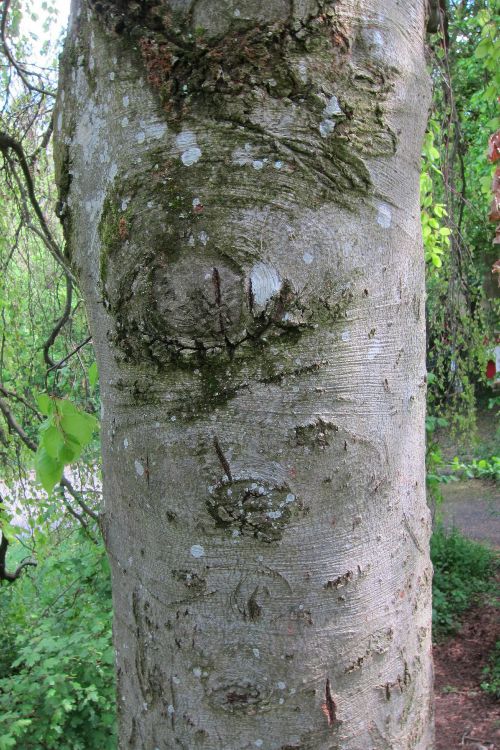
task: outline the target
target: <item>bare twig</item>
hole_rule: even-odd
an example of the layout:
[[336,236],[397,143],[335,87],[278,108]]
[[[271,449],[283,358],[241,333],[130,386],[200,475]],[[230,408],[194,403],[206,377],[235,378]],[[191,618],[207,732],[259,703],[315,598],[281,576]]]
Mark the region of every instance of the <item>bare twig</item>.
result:
[[59,369],[72,357],[81,349],[86,345],[92,340],[92,336],[89,336],[80,344],[69,354],[57,363],[48,368],[47,374],[52,371]]

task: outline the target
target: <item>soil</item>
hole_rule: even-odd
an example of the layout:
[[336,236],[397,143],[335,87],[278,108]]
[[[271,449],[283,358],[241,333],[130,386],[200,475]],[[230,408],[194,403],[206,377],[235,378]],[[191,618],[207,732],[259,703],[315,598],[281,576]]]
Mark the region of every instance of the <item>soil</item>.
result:
[[455,637],[434,646],[435,680],[436,750],[496,750],[500,750],[500,703],[480,689],[480,684],[484,679],[482,672],[487,663],[488,656],[500,636],[500,625],[499,610],[495,606],[484,604],[470,610],[460,632]]

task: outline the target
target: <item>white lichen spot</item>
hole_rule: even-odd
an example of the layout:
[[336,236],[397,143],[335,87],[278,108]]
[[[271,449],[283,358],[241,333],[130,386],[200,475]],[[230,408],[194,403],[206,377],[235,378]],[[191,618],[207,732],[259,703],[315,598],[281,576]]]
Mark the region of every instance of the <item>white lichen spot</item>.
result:
[[302,61],[301,61],[298,66],[297,70],[300,78],[303,83],[307,83],[308,81],[308,71],[306,62]]
[[114,81],[115,79],[115,74],[112,70],[112,72],[110,72],[108,78],[109,76],[109,80]]
[[116,163],[112,163],[110,166],[108,174],[110,180],[113,181],[115,178],[118,172],[118,167]]
[[283,705],[285,701],[284,698],[280,698],[278,702],[279,702],[280,705]]
[[180,150],[184,150],[192,146],[196,145],[196,134],[191,131],[181,131],[176,137],[175,141],[177,146]]
[[123,445],[125,449],[127,449],[129,445],[129,442],[127,438],[126,437],[123,441]]
[[177,676],[173,676],[172,678],[172,682],[177,685],[180,684],[180,678]]
[[124,107],[128,107],[130,102],[129,96],[128,95],[124,95],[122,99],[122,102]]
[[250,275],[251,292],[254,309],[258,312],[264,310],[270,299],[280,291],[282,284],[280,276],[276,269],[270,265],[261,262],[257,262],[252,269]]
[[332,96],[327,103],[322,113],[327,117],[329,117],[343,114],[337,98],[338,97]]
[[239,18],[241,15],[241,11],[237,8],[234,10],[234,14],[233,14],[235,18]]
[[136,135],[136,142],[140,144],[144,143],[146,139],[146,133],[143,131],[139,131]]
[[181,155],[181,160],[185,166],[190,166],[194,164],[201,158],[202,154],[201,150],[198,146],[194,146],[184,151]]
[[327,118],[322,121],[319,126],[319,129],[321,137],[326,138],[332,133],[335,128],[336,124],[333,120]]
[[191,547],[190,552],[191,556],[195,558],[200,558],[204,556],[205,552],[204,547],[201,545],[196,544]]
[[314,258],[314,257],[311,253],[307,252],[303,254],[303,260],[305,264],[309,265],[313,262]]
[[377,222],[382,228],[386,229],[390,228],[392,221],[392,213],[390,207],[384,203],[378,204]]
[[176,417],[174,414],[171,418],[171,421],[174,422],[176,421]]
[[201,199],[197,197],[192,200],[192,204],[193,208],[196,208],[203,205]]
[[198,667],[195,667],[193,670],[193,675],[198,678],[200,678],[202,675],[202,669]]
[[62,112],[60,112],[58,113],[57,122],[57,130],[60,131],[61,131],[62,127],[62,123],[63,119]]
[[285,501],[288,505],[289,504],[295,501],[295,495],[291,493],[290,493],[286,496]]
[[255,739],[254,745],[259,748],[261,748],[263,745],[263,740],[261,739],[257,739],[256,741]]
[[127,210],[129,202],[130,202],[130,198],[126,198],[121,200],[121,211],[123,212]]
[[252,162],[252,166],[255,170],[259,171],[263,169],[264,165],[264,162],[261,160],[253,160]]
[[198,236],[198,238],[202,245],[205,246],[207,245],[209,238],[208,234],[204,231],[201,231]]
[[121,120],[121,126],[124,128],[128,126],[129,122],[129,120],[127,116],[124,116]]
[[274,162],[274,168],[278,170],[281,170],[283,166],[283,162],[280,160],[278,160]]
[[347,342],[350,341],[350,332],[347,330],[346,330],[342,332],[341,337],[341,338],[343,342]]
[[257,648],[255,648],[251,651],[253,651],[253,656],[254,654],[255,658],[260,658],[260,650]]
[[145,471],[143,466],[141,462],[135,459],[134,464],[137,475],[141,477],[144,475]]
[[286,688],[286,683],[282,681],[279,681],[277,684],[277,688],[280,690],[285,690]]
[[170,703],[167,707],[167,711],[169,715],[173,715],[175,713],[175,709],[173,705],[171,704]]
[[241,532],[237,529],[235,529],[232,531],[232,535],[234,538],[239,537],[240,533]]
[[278,510],[274,511],[270,511],[267,513],[267,517],[273,520],[280,518],[283,514],[282,515],[282,511]]

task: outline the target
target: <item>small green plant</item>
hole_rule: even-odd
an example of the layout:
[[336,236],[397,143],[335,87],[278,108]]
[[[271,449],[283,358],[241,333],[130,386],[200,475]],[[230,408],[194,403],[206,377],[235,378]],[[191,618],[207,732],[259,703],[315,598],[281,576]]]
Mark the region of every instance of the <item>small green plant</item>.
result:
[[461,462],[458,457],[454,457],[451,467],[453,471],[465,478],[470,479],[475,478],[500,482],[500,457],[496,456],[492,456],[489,458],[474,460],[468,463]]
[[461,615],[473,602],[480,593],[495,591],[494,575],[497,564],[497,557],[494,551],[485,546],[467,539],[457,531],[447,532],[440,526],[435,529],[431,539],[431,557],[434,567],[433,592],[433,619],[434,635],[439,638],[455,631],[459,624]]
[[481,684],[481,688],[486,692],[492,695],[496,698],[500,699],[500,640],[498,640],[490,656],[488,666],[483,671],[484,680]]

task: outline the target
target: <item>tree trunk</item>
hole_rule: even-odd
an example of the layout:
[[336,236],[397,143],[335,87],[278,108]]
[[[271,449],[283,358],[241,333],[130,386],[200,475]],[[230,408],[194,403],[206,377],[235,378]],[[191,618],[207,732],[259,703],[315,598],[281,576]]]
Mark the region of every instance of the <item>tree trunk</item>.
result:
[[424,465],[424,272],[419,223],[419,156],[430,94],[424,59],[425,0],[225,0],[75,1],[65,50],[55,123],[60,207],[69,252],[84,293],[100,370],[105,498],[102,524],[113,575],[120,750],[187,750],[407,750],[432,748],[431,589]]

